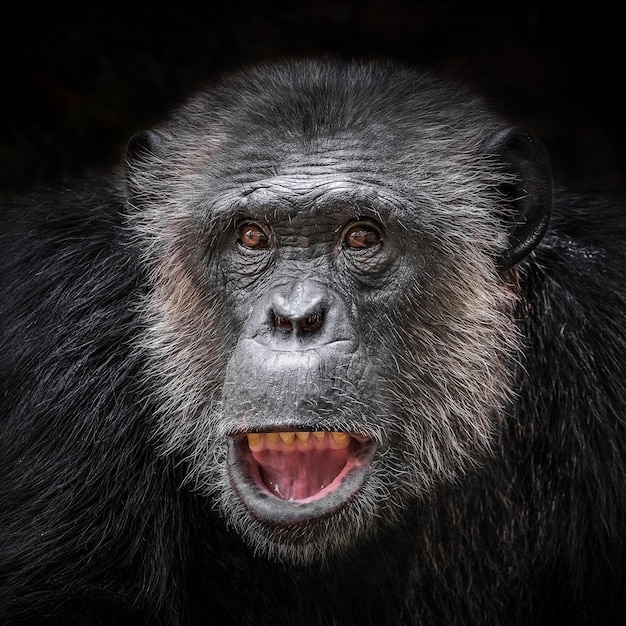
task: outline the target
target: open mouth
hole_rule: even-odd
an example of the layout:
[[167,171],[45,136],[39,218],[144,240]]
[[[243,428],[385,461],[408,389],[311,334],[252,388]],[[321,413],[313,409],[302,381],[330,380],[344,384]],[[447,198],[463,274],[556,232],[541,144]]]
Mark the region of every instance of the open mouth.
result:
[[315,504],[316,515],[320,515],[345,504],[364,481],[375,447],[371,440],[357,434],[335,431],[273,431],[269,432],[250,432],[232,437],[234,463],[230,463],[234,485],[248,507],[263,517],[283,517],[287,506],[291,509],[288,518],[297,517],[293,505]]

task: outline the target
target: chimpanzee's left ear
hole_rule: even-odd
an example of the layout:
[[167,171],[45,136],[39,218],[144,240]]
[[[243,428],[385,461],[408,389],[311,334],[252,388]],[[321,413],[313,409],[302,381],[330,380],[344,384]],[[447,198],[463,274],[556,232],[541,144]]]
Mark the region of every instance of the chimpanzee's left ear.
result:
[[509,224],[509,247],[498,257],[498,266],[501,271],[506,270],[522,259],[541,241],[548,227],[552,205],[552,180],[550,164],[542,144],[524,129],[517,127],[508,127],[496,133],[487,144],[487,152],[496,156],[505,166],[505,171],[514,175],[517,182],[503,186],[508,206],[505,217]]

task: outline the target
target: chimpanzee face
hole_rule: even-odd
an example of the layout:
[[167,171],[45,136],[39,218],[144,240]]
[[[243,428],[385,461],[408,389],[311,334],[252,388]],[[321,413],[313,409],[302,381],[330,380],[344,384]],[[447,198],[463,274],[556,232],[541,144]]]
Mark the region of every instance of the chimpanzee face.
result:
[[[237,100],[221,119],[203,99],[196,103],[197,111],[158,134],[142,135],[141,146],[149,152],[131,161],[130,185],[154,285],[145,306],[149,321],[146,339],[159,389],[161,449],[186,465],[189,485],[218,504],[226,521],[259,552],[276,558],[308,561],[345,546],[406,514],[418,499],[481,462],[508,404],[518,338],[512,312],[516,295],[500,275],[541,237],[544,212],[518,190],[514,165],[534,149],[521,132],[505,130],[484,137],[484,128],[465,107],[449,108],[447,121],[432,103],[439,96],[427,86],[409,101],[372,99],[371,84],[351,84],[363,97],[347,99],[339,83],[321,88],[308,108],[294,103],[310,97],[284,88],[273,101],[256,102],[254,112]],[[371,127],[361,122],[368,107]],[[522,227],[510,222],[517,210]]]

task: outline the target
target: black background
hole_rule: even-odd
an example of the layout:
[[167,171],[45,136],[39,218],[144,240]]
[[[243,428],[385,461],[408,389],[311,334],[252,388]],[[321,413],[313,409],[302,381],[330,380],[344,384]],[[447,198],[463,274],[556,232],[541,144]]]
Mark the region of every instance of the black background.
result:
[[4,8],[0,24],[0,66],[2,70],[0,133],[0,200],[65,175],[109,167],[120,161],[128,137],[135,131],[155,124],[194,89],[226,71],[262,60],[309,55],[336,55],[351,58],[388,58],[423,67],[468,83],[514,123],[526,125],[546,143],[557,177],[600,184],[623,183],[626,177],[623,89],[624,83],[624,37],[618,2],[607,8],[579,3],[513,2],[487,3],[397,0],[272,2],[236,0],[225,2],[114,5],[94,2],[75,6],[61,3],[24,3]]

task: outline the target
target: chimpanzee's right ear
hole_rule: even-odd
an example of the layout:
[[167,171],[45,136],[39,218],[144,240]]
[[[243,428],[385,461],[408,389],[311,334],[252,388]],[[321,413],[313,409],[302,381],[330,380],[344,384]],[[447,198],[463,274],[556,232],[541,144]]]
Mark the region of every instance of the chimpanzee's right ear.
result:
[[[157,131],[151,130],[147,130],[136,133],[132,136],[127,145],[125,163],[125,176],[128,196],[130,201],[134,203],[138,202],[138,193],[142,184],[138,175],[142,162],[147,162],[151,155],[161,155],[165,153],[166,136]],[[145,198],[146,189],[142,189],[142,194]]]
[[126,151],[126,162],[129,164],[146,156],[151,154],[156,155],[162,153],[166,140],[165,135],[155,130],[144,130],[134,134],[128,143]]

